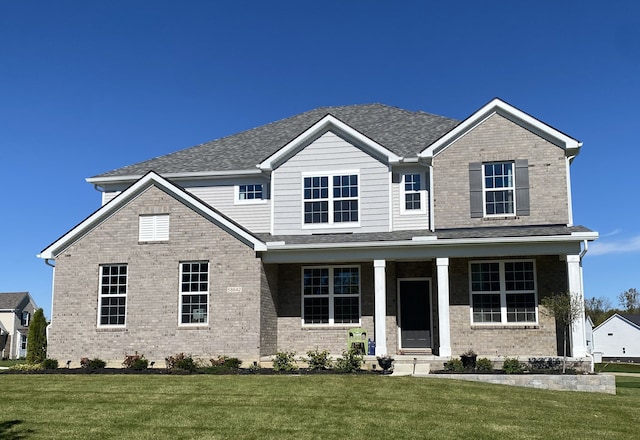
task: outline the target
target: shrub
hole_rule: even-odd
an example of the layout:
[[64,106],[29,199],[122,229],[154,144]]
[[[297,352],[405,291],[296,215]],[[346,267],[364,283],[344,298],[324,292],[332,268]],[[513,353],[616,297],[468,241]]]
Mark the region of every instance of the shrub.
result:
[[273,360],[273,367],[274,371],[283,372],[288,372],[297,370],[298,368],[297,364],[295,360],[295,352],[290,352],[284,351],[282,352],[277,352]]
[[503,365],[503,369],[506,374],[521,373],[524,369],[524,365],[516,358],[508,358],[508,357],[504,359]]
[[359,371],[361,368],[363,360],[363,356],[361,355],[359,350],[355,348],[352,348],[346,351],[343,351],[342,356],[337,359],[334,366],[334,370],[344,373],[350,373]]
[[560,371],[562,368],[562,359],[550,357],[546,358],[542,358],[529,358],[528,360],[529,368],[532,370],[541,370]]
[[166,365],[167,369],[171,370],[175,370],[188,372],[192,372],[196,371],[198,367],[196,363],[192,357],[183,353],[179,353],[179,354],[165,358]]
[[53,370],[58,368],[58,361],[55,359],[45,359],[45,360],[41,362],[41,367],[46,370]]
[[98,358],[91,359],[87,358],[82,358],[80,363],[82,368],[89,370],[95,370],[103,368],[107,367],[106,366],[106,362]]
[[125,368],[136,370],[144,370],[148,368],[148,360],[144,358],[144,355],[139,355],[137,352],[133,355],[127,355],[124,360],[122,364]]
[[210,360],[212,367],[215,367],[229,369],[239,369],[242,363],[241,359],[224,356],[218,356],[217,360],[213,358]]
[[316,350],[312,350],[307,352],[308,358],[304,360],[308,363],[308,368],[311,370],[321,370],[328,369],[331,365],[331,359],[327,350],[319,351],[316,347]]
[[493,370],[493,365],[491,361],[487,358],[479,358],[476,363],[476,367],[477,371],[484,372],[489,372]]
[[26,362],[32,364],[37,364],[42,362],[46,359],[47,347],[46,329],[47,325],[45,316],[42,308],[36,310],[29,326],[27,337],[27,351]]
[[38,363],[39,364],[35,364],[24,363],[20,364],[16,364],[10,367],[9,366],[9,370],[14,371],[39,371],[43,369],[42,365]]
[[445,363],[444,366],[445,371],[461,372],[465,370],[464,366],[461,360],[459,359],[451,359],[450,361]]

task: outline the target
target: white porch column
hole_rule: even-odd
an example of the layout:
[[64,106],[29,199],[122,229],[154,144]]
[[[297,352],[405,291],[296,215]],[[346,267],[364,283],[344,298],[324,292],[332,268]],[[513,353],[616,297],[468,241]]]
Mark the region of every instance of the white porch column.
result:
[[436,258],[437,272],[437,283],[438,305],[439,331],[440,346],[439,347],[439,356],[451,356],[450,314],[449,309],[449,258]]
[[571,329],[571,353],[572,357],[585,357],[587,353],[585,330],[585,320],[583,307],[584,301],[581,260],[579,255],[567,255],[567,262],[568,284],[569,292],[580,301],[582,310],[578,318]]
[[376,345],[375,352],[376,356],[387,354],[386,333],[386,260],[374,260],[374,286],[375,318],[375,341]]

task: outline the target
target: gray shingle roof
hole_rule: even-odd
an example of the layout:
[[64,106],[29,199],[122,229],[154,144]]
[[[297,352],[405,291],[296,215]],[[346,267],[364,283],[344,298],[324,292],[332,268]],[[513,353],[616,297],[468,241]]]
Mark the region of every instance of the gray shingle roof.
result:
[[414,237],[435,236],[440,240],[451,239],[498,238],[511,237],[556,236],[569,235],[574,232],[593,232],[584,226],[546,225],[542,226],[500,227],[465,228],[437,230],[435,233],[428,230],[399,231],[378,233],[358,233],[350,234],[346,233],[274,236],[267,234],[254,234],[264,242],[275,242],[282,241],[286,244],[301,244],[350,243],[382,241],[397,241],[410,240]]
[[640,314],[625,314],[627,313],[619,315],[626,319],[632,322],[638,326],[640,326]]
[[380,104],[366,104],[334,107],[322,107],[236,134],[101,174],[94,177],[110,177],[134,175],[141,175],[151,170],[160,174],[241,170],[254,169],[256,165],[277,151],[326,115],[330,114],[402,157],[412,157],[457,125],[459,121],[419,111],[414,112]]
[[0,292],[0,310],[14,310],[19,309],[25,306],[29,301],[29,294],[26,292],[16,292],[8,293]]

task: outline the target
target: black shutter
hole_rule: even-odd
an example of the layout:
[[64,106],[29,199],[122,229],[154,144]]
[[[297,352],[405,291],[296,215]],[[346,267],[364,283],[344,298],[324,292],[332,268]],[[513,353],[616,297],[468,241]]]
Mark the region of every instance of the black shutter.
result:
[[470,214],[472,218],[484,217],[484,206],[482,186],[482,162],[469,163],[469,174],[470,196]]
[[528,163],[527,159],[515,160],[515,176],[516,198],[516,215],[521,216],[529,216],[530,214],[529,180]]

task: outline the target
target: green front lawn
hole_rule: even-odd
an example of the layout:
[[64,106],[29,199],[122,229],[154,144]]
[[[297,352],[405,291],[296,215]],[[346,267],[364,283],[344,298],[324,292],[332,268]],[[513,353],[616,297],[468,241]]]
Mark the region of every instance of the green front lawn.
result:
[[14,360],[4,359],[0,359],[0,367],[9,367],[13,366],[17,364],[21,364],[26,363],[26,360],[22,359],[23,360]]
[[615,362],[611,363],[601,363],[595,365],[595,372],[612,372],[635,373],[640,373],[640,364],[626,363],[620,363]]
[[618,378],[618,396],[573,392],[559,392],[431,378],[335,375],[284,376],[140,375],[18,375],[0,374],[0,438],[13,439],[317,439],[403,439],[428,438],[501,439],[577,438],[628,439],[637,435],[637,410],[640,406],[640,379],[635,377]]

